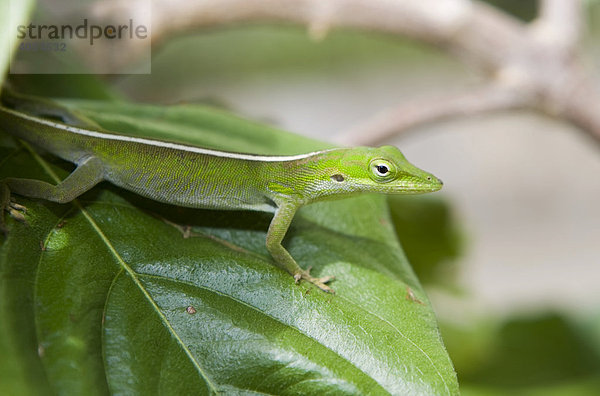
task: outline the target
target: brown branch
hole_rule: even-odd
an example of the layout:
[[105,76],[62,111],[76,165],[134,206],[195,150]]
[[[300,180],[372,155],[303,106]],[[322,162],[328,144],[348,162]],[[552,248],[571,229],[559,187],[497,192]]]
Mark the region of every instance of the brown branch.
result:
[[[477,92],[464,94],[453,98],[443,98],[400,105],[377,116],[362,127],[355,129],[346,141],[366,141],[368,135],[378,141],[414,126],[458,115],[470,115],[490,111],[517,108],[531,108],[566,119],[580,127],[600,141],[600,122],[595,114],[600,107],[600,95],[591,88],[594,84],[590,77],[581,71],[576,49],[583,27],[582,0],[541,0],[539,17],[531,24],[525,24],[491,6],[475,0],[190,0],[153,0],[153,42],[161,41],[169,36],[190,30],[244,23],[289,23],[306,25],[312,38],[321,38],[332,28],[358,29],[405,36],[432,44],[479,68],[491,77],[493,86]],[[125,3],[116,0],[106,0],[95,5],[104,13],[121,12],[124,4],[135,7],[135,0]],[[575,86],[586,87],[585,100],[571,100],[579,95],[574,90]]]
[[474,90],[433,98],[426,98],[419,101],[411,101],[386,110],[375,116],[366,123],[338,136],[336,142],[348,145],[370,145],[380,143],[394,136],[408,131],[415,127],[438,122],[449,118],[461,116],[471,116],[496,111],[503,111],[520,108],[526,105],[531,99],[524,95],[519,95],[515,90],[507,89],[499,85],[488,85]]
[[[497,52],[503,55],[488,63],[497,78],[492,86],[479,92],[453,97],[433,98],[402,104],[376,115],[362,125],[347,132],[347,136],[339,140],[347,144],[374,144],[415,127],[451,117],[476,114],[492,111],[514,109],[533,109],[571,122],[600,142],[600,116],[596,110],[600,107],[600,94],[593,88],[594,82],[582,69],[576,51],[582,28],[582,9],[580,0],[544,0],[539,17],[527,28],[527,32],[513,42],[510,50]],[[469,51],[461,58],[481,54]],[[455,37],[461,44],[467,39]],[[489,41],[493,49],[499,44]],[[453,48],[473,48],[464,45]]]
[[[152,15],[152,42],[162,42],[165,38],[186,31],[245,23],[292,23],[306,26],[313,35],[321,38],[331,28],[343,28],[372,31],[405,36],[444,47],[489,69],[506,57],[513,42],[525,34],[525,26],[509,16],[478,1],[461,0],[259,0],[154,0]],[[127,14],[124,8],[136,9],[136,1],[125,3],[119,0],[104,0],[93,3],[94,15],[109,17],[113,14]],[[130,51],[135,53],[135,47]]]
[[549,42],[558,49],[573,49],[580,40],[583,29],[583,5],[581,0],[541,0],[540,6],[540,10],[538,18],[534,23],[535,28],[539,29],[539,35],[544,37],[545,41]]
[[572,94],[564,98],[565,102],[558,117],[564,118],[587,133],[598,142],[600,142],[600,110],[600,95],[596,88],[584,80],[579,86],[572,90]]

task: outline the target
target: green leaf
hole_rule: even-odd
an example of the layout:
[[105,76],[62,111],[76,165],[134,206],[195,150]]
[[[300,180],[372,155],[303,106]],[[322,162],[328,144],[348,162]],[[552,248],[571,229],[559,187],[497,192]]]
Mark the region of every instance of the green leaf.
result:
[[60,95],[64,97],[83,98],[109,101],[123,99],[121,95],[102,81],[96,75],[90,74],[15,74],[10,76],[11,87],[17,92],[24,94],[30,95],[51,97]]
[[[0,394],[7,395],[16,395],[39,394],[43,392],[44,386],[44,374],[36,352],[34,330],[32,326],[32,288],[34,283],[36,258],[39,253],[34,249],[38,242],[35,238],[35,232],[19,235],[18,231],[13,236],[21,239],[21,246],[9,247],[0,251],[0,263],[5,261],[15,253],[24,257],[23,265],[17,273],[0,266]],[[25,22],[33,6],[34,0],[25,0],[13,2],[5,1],[0,3],[0,87],[5,82],[5,75],[8,71],[12,53],[16,49],[11,46],[9,38],[15,30],[17,24]],[[5,147],[0,149],[0,164],[5,164],[13,151]],[[14,317],[13,321],[9,322],[4,319],[10,316]],[[43,229],[45,225],[41,222],[37,225]],[[27,252],[20,251],[27,248]]]
[[[590,340],[585,338],[580,330],[564,316],[553,313],[547,313],[534,316],[514,317],[501,324],[488,339],[490,346],[478,348],[487,352],[479,358],[479,363],[461,372],[461,378],[469,382],[500,387],[539,386],[591,377],[598,379],[600,371],[600,356],[592,346]],[[465,339],[453,347],[464,349]],[[475,338],[472,334],[469,339]]]
[[[45,394],[44,390],[48,388],[43,367],[39,358],[34,323],[34,292],[37,266],[42,253],[40,246],[43,238],[56,225],[52,220],[52,214],[46,206],[31,202],[28,209],[36,213],[38,220],[29,227],[15,227],[0,248],[0,357],[0,394],[11,395]],[[10,142],[2,135],[0,151],[0,168],[2,173],[0,179],[9,174],[19,174],[25,177],[37,177],[41,174],[28,166],[29,157],[15,147],[10,147]],[[69,209],[66,207],[57,209]]]
[[[15,273],[31,283],[23,290],[3,289],[2,301],[12,305],[23,292],[33,300],[19,309],[3,311],[2,321],[10,324],[11,337],[24,338],[18,349],[32,359],[17,361],[24,371],[40,365],[33,357],[39,353],[47,383],[58,393],[203,394],[222,392],[229,394],[458,394],[455,373],[439,334],[431,306],[397,242],[384,196],[368,196],[306,206],[298,212],[284,243],[302,267],[312,266],[316,275],[336,274],[335,295],[326,294],[306,283],[296,285],[290,276],[274,266],[264,246],[269,213],[181,209],[151,201],[103,183],[71,205],[59,205],[17,197],[18,202],[28,206],[28,226],[9,221],[13,231],[1,247],[2,274]],[[274,154],[293,154],[325,147],[321,143],[259,125],[218,110],[197,106],[165,107],[77,100],[64,103],[107,129],[230,150]],[[0,176],[25,176],[55,181],[65,176],[73,166],[15,144],[4,151],[12,157],[0,164]],[[192,225],[192,238],[183,238],[183,225]],[[37,338],[16,333],[34,331]]]
[[600,394],[600,350],[597,346],[600,333],[597,318],[575,319],[567,315],[545,311],[525,315],[521,313],[505,318],[490,318],[468,325],[442,325],[442,332],[461,378],[461,394],[466,395],[580,395],[593,395]]
[[464,240],[448,202],[435,195],[401,196],[401,195],[388,197],[394,228],[408,259],[420,280],[425,285],[433,283],[447,287],[451,286],[457,270],[456,261],[461,255],[463,250]]

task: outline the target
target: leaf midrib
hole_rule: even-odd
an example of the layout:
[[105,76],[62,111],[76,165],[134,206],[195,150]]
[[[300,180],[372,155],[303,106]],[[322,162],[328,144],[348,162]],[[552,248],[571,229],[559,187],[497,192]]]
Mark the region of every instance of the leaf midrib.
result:
[[[172,335],[191,361],[195,368],[204,379],[213,393],[218,393],[218,388],[204,371],[189,349],[178,334],[173,328],[165,316],[164,316],[147,291],[140,282],[135,273],[121,257],[105,234],[91,216],[81,205],[78,200],[73,200],[72,203],[84,216],[94,230],[100,237],[106,246],[124,271],[126,271],[136,285],[140,290],[156,312],[164,325]],[[54,182],[58,184],[62,181],[49,166],[46,161],[41,158],[27,143],[25,146],[44,171],[52,178]]]
[[326,349],[337,356],[342,360],[345,361],[359,372],[366,376],[366,378],[379,386],[382,390],[387,392],[387,390],[378,383],[375,379],[358,367],[352,362],[332,349],[324,345],[317,340],[304,333],[298,328],[288,323],[283,322],[278,318],[249,304],[242,300],[238,299],[231,295],[226,294],[216,289],[211,288],[204,285],[199,285],[183,280],[170,278],[159,275],[140,273],[136,273],[141,277],[151,278],[178,284],[183,284],[198,289],[207,291],[229,299],[254,311],[284,326],[293,330],[301,336],[309,340],[319,346]]

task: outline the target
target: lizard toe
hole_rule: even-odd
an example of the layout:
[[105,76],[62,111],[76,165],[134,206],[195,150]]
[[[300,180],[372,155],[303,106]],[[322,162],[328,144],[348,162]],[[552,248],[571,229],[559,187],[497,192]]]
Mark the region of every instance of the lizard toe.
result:
[[329,276],[318,278],[310,276],[309,269],[300,274],[295,275],[294,278],[299,280],[300,279],[306,280],[316,286],[323,291],[328,293],[335,294],[334,290],[325,283],[330,282],[336,278],[333,276]]
[[9,215],[14,219],[20,222],[25,223],[26,223],[26,219],[24,215],[27,211],[25,206],[16,203],[12,201],[11,201],[6,209]]
[[15,210],[25,213],[27,212],[27,208],[26,207],[15,202],[11,200],[9,204],[9,207]]

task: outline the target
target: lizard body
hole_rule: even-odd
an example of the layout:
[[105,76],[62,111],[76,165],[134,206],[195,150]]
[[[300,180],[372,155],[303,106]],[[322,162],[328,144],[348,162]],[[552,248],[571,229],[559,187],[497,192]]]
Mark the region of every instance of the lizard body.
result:
[[[257,210],[275,213],[266,237],[267,248],[278,266],[293,275],[296,281],[306,279],[326,291],[332,291],[326,284],[331,278],[314,278],[306,271],[301,269],[281,243],[298,208],[316,201],[344,198],[358,194],[372,192],[396,194],[421,193],[436,191],[443,185],[439,179],[409,163],[398,149],[392,146],[343,148],[332,149],[291,156],[266,156],[220,151],[166,141],[142,138],[113,133],[88,125],[73,125],[0,106],[0,127],[7,132],[77,165],[74,171],[57,186],[39,180],[8,178],[0,181],[0,208],[16,214],[10,199],[11,192],[32,198],[39,198],[61,203],[69,202],[104,180],[154,200],[186,207],[228,210]],[[5,228],[3,218],[0,214],[0,227]]]

